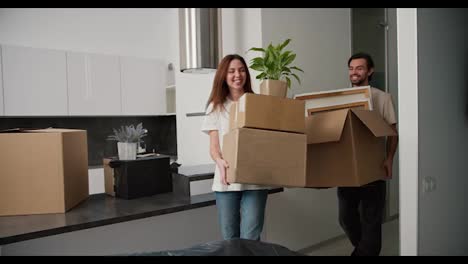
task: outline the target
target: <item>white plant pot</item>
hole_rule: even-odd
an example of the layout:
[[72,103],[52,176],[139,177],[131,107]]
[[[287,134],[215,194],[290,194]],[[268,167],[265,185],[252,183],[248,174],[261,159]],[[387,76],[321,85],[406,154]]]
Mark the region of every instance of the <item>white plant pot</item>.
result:
[[137,151],[137,143],[122,142],[119,142],[117,143],[118,147],[118,151],[119,159],[122,160],[134,160],[136,159]]

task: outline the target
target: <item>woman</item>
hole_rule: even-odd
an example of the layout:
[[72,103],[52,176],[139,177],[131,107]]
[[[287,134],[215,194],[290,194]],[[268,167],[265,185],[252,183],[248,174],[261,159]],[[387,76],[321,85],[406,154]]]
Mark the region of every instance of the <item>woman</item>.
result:
[[215,193],[221,232],[224,239],[241,238],[255,240],[260,240],[260,236],[263,228],[265,207],[268,194],[268,188],[263,186],[233,183],[228,183],[226,179],[226,169],[230,166],[223,158],[221,150],[223,136],[229,131],[229,110],[232,103],[236,101],[245,93],[253,93],[251,86],[251,81],[249,71],[244,59],[236,54],[225,56],[220,62],[214,79],[213,86],[207,105],[206,115],[202,127],[202,131],[207,133],[210,137],[210,152],[211,158],[215,161],[216,166],[212,189]]

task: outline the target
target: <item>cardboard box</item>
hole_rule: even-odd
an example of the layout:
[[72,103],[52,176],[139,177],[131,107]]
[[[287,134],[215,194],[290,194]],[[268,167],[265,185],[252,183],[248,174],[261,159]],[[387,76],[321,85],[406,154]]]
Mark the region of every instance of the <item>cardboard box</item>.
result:
[[114,185],[114,169],[110,167],[109,163],[113,159],[109,158],[104,158],[103,160],[104,176],[105,182],[105,193],[111,196],[115,196]]
[[245,93],[239,100],[239,101],[231,106],[230,113],[230,129],[241,128],[252,128],[273,130],[300,133],[305,134],[305,124],[304,119],[305,103],[304,101],[265,95],[261,95],[249,93]]
[[88,164],[87,135],[85,130],[57,129],[40,129],[38,130],[27,130],[19,132],[0,133],[0,215],[19,215],[53,213],[63,213],[75,206],[89,196],[88,175]]
[[235,183],[257,184],[271,186],[298,187],[304,187],[306,182],[306,134],[301,134],[257,129],[243,128],[240,128],[229,131],[223,138],[223,157],[228,163],[227,176],[228,182]]
[[320,113],[316,113],[306,118],[307,148],[307,187],[327,187],[350,186],[360,186],[384,178],[384,170],[382,166],[385,156],[385,136],[393,136],[397,133],[374,111],[351,109],[343,109]]

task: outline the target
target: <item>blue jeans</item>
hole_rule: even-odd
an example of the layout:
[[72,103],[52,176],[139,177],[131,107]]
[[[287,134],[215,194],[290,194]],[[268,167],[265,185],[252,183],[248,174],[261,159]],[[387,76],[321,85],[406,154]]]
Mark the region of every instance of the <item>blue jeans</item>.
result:
[[216,198],[216,203],[218,210],[218,214],[222,235],[224,240],[235,238],[240,238],[254,240],[260,240],[260,235],[263,229],[265,208],[268,194],[268,190],[246,190],[243,191],[215,192]]

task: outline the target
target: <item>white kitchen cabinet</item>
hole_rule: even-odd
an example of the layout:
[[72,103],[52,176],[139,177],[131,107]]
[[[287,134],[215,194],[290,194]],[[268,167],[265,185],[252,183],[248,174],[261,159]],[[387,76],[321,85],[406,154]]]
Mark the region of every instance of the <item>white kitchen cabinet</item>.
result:
[[99,54],[91,54],[75,52],[67,52],[68,93],[68,107],[70,115],[83,115],[87,116],[92,115],[121,115],[121,97],[120,66],[119,57],[115,56]]
[[0,116],[3,116],[4,114],[4,109],[3,92],[3,86],[2,69],[2,48],[0,45]]
[[165,65],[162,61],[153,59],[147,59],[128,57],[120,57],[121,67],[122,95],[122,115],[155,115],[166,114],[166,82]]
[[9,116],[59,116],[68,115],[67,98],[66,53],[62,51],[5,45],[2,46],[3,88],[4,115]]

